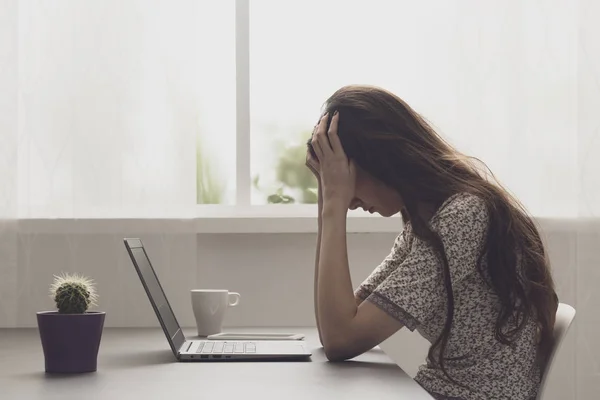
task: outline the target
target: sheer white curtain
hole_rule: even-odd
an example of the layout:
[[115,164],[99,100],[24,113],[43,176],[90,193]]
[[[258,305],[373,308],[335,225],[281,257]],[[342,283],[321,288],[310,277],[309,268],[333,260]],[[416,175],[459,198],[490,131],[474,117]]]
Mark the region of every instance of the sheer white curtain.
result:
[[577,119],[576,139],[578,144],[577,151],[576,178],[578,183],[579,217],[598,223],[600,219],[600,27],[597,23],[596,17],[600,14],[600,3],[593,0],[580,0],[579,9],[578,39]]
[[[207,78],[199,79],[198,73],[209,59],[203,52],[207,35],[201,34],[210,24],[211,15],[202,12],[208,4],[191,0],[165,1],[126,0],[76,1],[0,0],[0,326],[14,326],[24,319],[16,315],[23,304],[46,298],[47,282],[33,285],[36,276],[82,266],[30,264],[28,257],[37,232],[32,224],[24,234],[20,222],[26,219],[146,218],[176,220],[184,223],[156,223],[172,235],[191,234],[189,221],[196,214],[196,139],[202,122],[199,114],[207,101],[201,91]],[[57,233],[61,241],[72,239],[73,235]],[[77,225],[87,234],[85,222]],[[189,259],[184,265],[195,265],[196,260]],[[52,234],[52,221],[45,225]],[[107,233],[120,234],[117,227]],[[115,246],[114,253],[124,249]],[[91,275],[103,277],[100,272]]]
[[18,265],[17,260],[17,180],[18,116],[17,100],[18,96],[18,51],[17,46],[18,12],[18,0],[1,1],[0,10],[0,326],[14,326],[16,319],[16,294]]
[[[262,1],[250,2],[251,106],[253,173],[260,173],[262,179],[273,171],[279,156],[273,149],[274,136],[281,140],[298,141],[298,134],[314,124],[317,106],[342,85],[357,83],[375,84],[391,90],[431,121],[444,136],[466,153],[481,157],[508,187],[516,193],[533,214],[544,217],[576,217],[578,213],[578,185],[579,177],[577,128],[578,108],[578,3],[574,1],[519,1],[435,0],[415,1],[375,0],[367,2],[306,0],[301,2]],[[306,29],[307,21],[318,29]]]
[[[378,1],[368,4],[328,2],[318,7],[309,2],[294,4],[294,15],[324,25],[322,34],[285,29],[285,20],[292,18],[281,2],[256,1],[254,15],[262,15],[259,4],[282,7],[275,18],[262,19],[272,32],[255,28],[255,45],[251,46],[253,117],[257,122],[277,123],[277,117],[298,123],[307,119],[322,100],[341,84],[366,81],[391,88],[427,117],[461,150],[481,157],[537,217],[558,218],[592,217],[600,195],[594,172],[598,168],[594,145],[596,78],[593,39],[596,27],[586,22],[591,1],[476,1],[470,0],[410,2]],[[16,28],[3,37],[5,65],[18,76],[17,85],[8,73],[3,76],[8,89],[2,93],[2,121],[13,121],[8,133],[17,152],[3,161],[15,187],[10,199],[20,218],[191,217],[195,215],[196,143],[203,106],[216,93],[204,94],[202,81],[216,71],[205,66],[217,62],[203,51],[208,35],[198,27],[210,20],[211,2],[117,0],[44,2],[37,0],[24,0],[3,9],[5,30]],[[379,36],[365,32],[374,44],[362,43],[360,30],[346,29],[338,22],[327,25],[328,15],[343,14],[352,22],[363,15]],[[317,45],[316,41],[340,33],[344,49]],[[279,50],[256,42],[260,38],[268,44],[278,30],[291,44],[278,43]],[[252,144],[268,150],[270,138],[253,131]],[[316,67],[313,59],[328,60],[328,55],[352,54],[353,59],[334,60]],[[353,42],[378,62],[369,62],[347,47]],[[322,7],[326,12],[313,16],[300,11]],[[211,125],[210,137],[222,136],[217,125]],[[403,48],[391,48],[393,33]],[[303,71],[301,79],[285,73]],[[315,49],[309,53],[301,47],[303,43]],[[280,76],[271,66],[278,65]],[[233,120],[233,114],[221,119]]]
[[600,335],[600,293],[598,289],[600,283],[600,121],[600,26],[597,22],[597,18],[600,14],[600,2],[593,0],[579,0],[577,58],[578,62],[577,77],[577,127],[574,137],[577,141],[577,175],[578,213],[575,232],[571,235],[571,251],[574,255],[570,269],[574,290],[573,300],[578,313],[575,329],[575,398],[582,399],[596,397],[600,387],[600,344],[597,339]]
[[19,2],[18,33],[19,115],[17,172],[18,186],[18,215],[23,218],[74,217],[193,217],[195,209],[195,141],[199,126],[196,75],[201,59],[193,2],[135,1],[65,1],[51,2],[28,0]]

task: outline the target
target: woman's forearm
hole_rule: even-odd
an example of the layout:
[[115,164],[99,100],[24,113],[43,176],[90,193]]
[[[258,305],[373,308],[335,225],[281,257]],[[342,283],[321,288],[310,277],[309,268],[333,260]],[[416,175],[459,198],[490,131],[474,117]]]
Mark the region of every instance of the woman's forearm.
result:
[[322,230],[322,213],[323,203],[322,192],[319,178],[318,180],[318,228],[316,248],[315,264],[314,281],[314,309],[316,322],[319,335],[319,339],[322,345],[322,340],[320,324],[320,320],[318,304],[318,286],[319,264]]
[[338,345],[348,324],[352,321],[357,311],[357,306],[354,297],[349,269],[346,240],[346,211],[338,207],[329,207],[325,203],[322,210],[321,243],[318,271],[318,308],[320,320],[320,332],[324,346],[330,347]]

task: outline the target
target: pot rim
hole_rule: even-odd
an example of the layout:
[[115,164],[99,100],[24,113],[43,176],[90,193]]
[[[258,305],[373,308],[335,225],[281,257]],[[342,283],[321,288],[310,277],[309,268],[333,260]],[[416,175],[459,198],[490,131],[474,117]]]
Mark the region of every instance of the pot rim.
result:
[[38,315],[46,315],[67,316],[84,316],[101,315],[105,315],[106,313],[107,312],[101,311],[87,311],[84,313],[76,313],[70,314],[64,313],[60,313],[56,310],[52,310],[54,311],[40,311],[35,313]]

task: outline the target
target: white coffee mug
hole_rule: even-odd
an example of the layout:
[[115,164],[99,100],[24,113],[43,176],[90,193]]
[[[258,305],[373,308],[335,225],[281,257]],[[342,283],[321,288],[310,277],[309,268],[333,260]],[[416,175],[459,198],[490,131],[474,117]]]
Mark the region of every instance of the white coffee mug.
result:
[[226,310],[229,307],[238,306],[240,299],[240,294],[235,292],[230,292],[227,290],[213,290],[195,289],[191,291],[191,301],[196,321],[198,336],[204,337],[215,334],[220,333]]

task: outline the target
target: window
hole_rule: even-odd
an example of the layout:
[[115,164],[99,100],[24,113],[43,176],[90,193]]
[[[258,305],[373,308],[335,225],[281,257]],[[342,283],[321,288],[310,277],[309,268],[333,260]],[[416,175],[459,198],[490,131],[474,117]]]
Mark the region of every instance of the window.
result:
[[359,83],[378,85],[395,92],[434,124],[440,133],[464,152],[480,157],[535,215],[559,217],[578,213],[578,168],[587,162],[572,135],[578,128],[577,92],[581,82],[578,76],[578,8],[572,1],[548,7],[542,2],[400,0],[291,2],[272,0],[194,1],[145,2],[141,0],[65,1],[54,4],[39,0],[18,1],[18,106],[19,110],[18,203],[20,217],[197,217],[199,210],[235,215],[241,210],[313,215],[316,198],[316,182],[304,165],[305,145],[326,98],[344,84]]
[[192,217],[196,215],[198,203],[235,204],[236,172],[235,138],[236,134],[235,3],[231,1],[210,1],[182,0],[148,2],[143,0],[108,0],[89,2],[70,0],[54,3],[37,0],[18,1],[18,63],[19,79],[19,124],[18,193],[19,216],[26,218]]
[[513,191],[534,214],[540,216],[568,216],[577,213],[577,140],[573,140],[572,131],[576,129],[577,77],[577,7],[562,2],[560,10],[533,2],[515,3],[500,0],[476,3],[460,1],[417,1],[377,0],[368,2],[320,1],[287,2],[264,0],[249,2],[249,60],[251,155],[251,172],[253,180],[252,205],[271,202],[304,203],[315,201],[311,191],[314,184],[303,167],[304,157],[303,147],[319,114],[319,106],[337,89],[346,84],[363,83],[381,86],[397,94],[428,119],[440,133],[460,150],[483,159],[503,184]]
[[[309,171],[304,168],[305,144],[319,115],[321,104],[337,89],[347,84],[366,83],[385,87],[405,97],[411,104],[422,105],[421,109],[427,114],[443,116],[448,112],[443,98],[434,99],[424,88],[434,88],[443,94],[452,94],[454,88],[450,73],[438,73],[439,60],[452,59],[452,31],[454,21],[444,19],[452,7],[442,2],[410,2],[410,13],[406,13],[407,3],[400,1],[345,2],[335,1],[306,1],[300,2],[258,1],[250,3],[250,68],[251,172],[255,185],[252,195],[252,204],[263,204],[270,201],[309,203],[317,200],[312,190],[315,184]],[[415,41],[414,32],[419,32],[419,39]],[[424,27],[422,21],[429,21]]]

